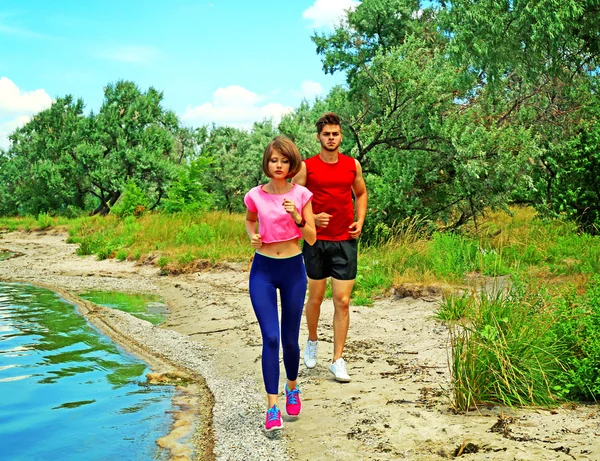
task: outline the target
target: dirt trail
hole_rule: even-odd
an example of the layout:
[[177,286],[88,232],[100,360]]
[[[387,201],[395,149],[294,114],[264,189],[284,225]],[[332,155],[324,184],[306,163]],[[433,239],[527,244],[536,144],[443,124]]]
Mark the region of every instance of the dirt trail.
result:
[[[600,413],[597,405],[552,410],[514,410],[496,407],[466,414],[455,414],[450,410],[447,356],[448,329],[433,319],[437,300],[388,297],[375,302],[374,307],[352,306],[350,330],[345,354],[352,383],[344,384],[335,383],[327,367],[332,351],[332,303],[327,301],[323,304],[320,328],[319,365],[311,371],[301,366],[299,381],[302,390],[303,413],[296,421],[284,419],[283,442],[296,460],[437,460],[453,458],[459,452],[464,460],[600,460]],[[5,233],[0,240],[0,247],[24,253],[22,257],[0,262],[0,279],[39,281],[76,292],[84,290],[88,284],[100,289],[105,281],[107,290],[159,292],[169,306],[169,316],[162,328],[173,330],[213,350],[215,373],[231,381],[250,379],[262,390],[260,367],[261,342],[259,328],[251,308],[247,288],[248,273],[246,264],[231,264],[224,268],[175,276],[160,276],[157,268],[116,261],[97,261],[92,257],[81,258],[74,254],[76,246],[64,244],[65,235]],[[300,337],[302,349],[307,336],[304,321]],[[244,459],[232,454],[229,459]],[[253,453],[244,453],[251,460]]]

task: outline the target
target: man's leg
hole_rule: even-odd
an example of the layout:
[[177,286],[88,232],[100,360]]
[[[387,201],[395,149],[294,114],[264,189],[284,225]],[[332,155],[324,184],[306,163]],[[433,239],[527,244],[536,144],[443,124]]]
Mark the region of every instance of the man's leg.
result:
[[[333,328],[334,336],[334,350],[333,359],[334,363],[338,359],[342,357],[349,327],[349,309],[350,297],[355,280],[339,280],[331,277],[332,289],[332,294],[334,306]],[[307,311],[307,320],[308,318],[308,309]]]
[[312,341],[317,341],[318,339],[317,329],[320,315],[321,305],[325,295],[327,279],[315,280],[308,278],[308,295],[305,308],[308,332],[308,339]]

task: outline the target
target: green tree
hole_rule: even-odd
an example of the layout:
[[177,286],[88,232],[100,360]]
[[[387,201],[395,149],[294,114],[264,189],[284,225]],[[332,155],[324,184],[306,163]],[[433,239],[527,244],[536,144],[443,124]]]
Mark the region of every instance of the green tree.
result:
[[18,178],[18,172],[15,167],[14,163],[9,156],[9,152],[2,149],[0,149],[0,216],[10,216],[18,214],[18,200],[15,194],[16,182]]
[[[343,144],[363,165],[370,190],[370,214],[376,221],[391,224],[412,214],[443,220],[454,227],[478,216],[488,207],[504,207],[511,199],[527,197],[539,203],[538,186],[545,181],[557,182],[549,175],[550,165],[558,165],[554,149],[573,133],[573,123],[579,124],[589,93],[584,83],[569,86],[576,80],[594,79],[597,53],[597,17],[594,2],[537,2],[541,5],[552,3],[544,12],[527,2],[485,1],[440,2],[434,7],[423,8],[420,2],[405,0],[364,0],[332,34],[313,37],[327,72],[346,71],[348,89],[337,88],[327,98],[328,105],[342,116],[345,134],[352,137]],[[592,35],[577,25],[578,21],[591,30]],[[514,27],[518,28],[514,35],[505,36]]]
[[99,204],[92,213],[106,214],[119,198],[127,182],[134,182],[148,197],[151,209],[156,207],[166,192],[169,184],[176,176],[175,162],[182,160],[182,155],[177,153],[174,147],[179,121],[173,112],[165,110],[161,105],[163,94],[151,87],[144,93],[131,81],[120,81],[115,84],[109,84],[105,89],[104,101],[98,114],[90,114],[91,139],[86,143],[79,146],[78,152],[82,162],[90,165],[89,178],[91,186],[89,192],[97,198]]
[[598,167],[596,134],[598,70],[600,63],[600,3],[594,0],[578,0],[559,2],[544,0],[536,2],[487,0],[483,1],[461,0],[441,3],[443,7],[440,16],[444,29],[452,38],[449,53],[454,61],[468,67],[477,77],[479,84],[477,90],[486,101],[488,111],[505,124],[526,126],[536,137],[540,153],[534,164],[537,168],[532,172],[533,180],[530,187],[515,191],[517,199],[526,199],[544,213],[560,214],[575,218],[588,232],[597,229],[600,200],[594,175]]
[[177,161],[180,165],[177,172],[177,178],[171,183],[167,193],[167,197],[162,201],[161,208],[168,212],[193,211],[213,209],[215,205],[213,196],[208,192],[202,180],[210,175],[212,169],[213,157],[203,155],[203,150],[208,151],[208,129],[205,125],[198,128],[181,127],[176,133],[175,140],[175,150],[177,154]]
[[184,165],[179,170],[177,180],[172,183],[168,191],[167,196],[162,203],[161,208],[168,212],[178,212],[185,211],[192,212],[200,210],[209,210],[215,208],[215,198],[206,190],[206,186],[203,183],[203,178],[210,177],[212,170],[213,157],[199,157]]
[[12,144],[4,156],[11,178],[2,187],[9,197],[8,202],[15,204],[10,207],[26,214],[37,214],[45,212],[55,212],[63,210],[70,205],[80,208],[84,206],[87,188],[86,173],[86,166],[78,161],[77,147],[89,134],[83,110],[85,105],[81,99],[76,100],[70,95],[55,100],[51,107],[35,115],[29,123],[13,132],[9,137]]
[[208,141],[208,126],[202,126],[197,128],[187,127],[180,127],[175,131],[174,150],[174,156],[176,164],[184,164],[197,158],[201,155],[202,148]]
[[291,139],[297,146],[303,158],[307,158],[317,154],[320,150],[320,146],[316,134],[316,128],[315,124],[319,117],[331,109],[323,99],[316,99],[312,107],[305,99],[295,111],[284,115],[278,127],[280,132]]
[[260,184],[264,179],[261,166],[264,149],[277,133],[270,120],[259,123],[255,123],[250,131],[243,130],[230,127],[213,127],[210,133],[208,142],[204,146],[202,152],[203,157],[212,159],[212,168],[203,172],[201,181],[203,189],[210,193],[214,201],[216,208],[230,212],[242,212],[245,208],[243,202],[244,194],[251,188]]
[[580,106],[579,110],[574,111],[567,122],[556,125],[548,134],[549,141],[540,160],[538,172],[535,178],[535,187],[531,193],[535,204],[543,214],[564,215],[577,221],[583,230],[596,234],[600,233],[600,125],[597,119],[600,103],[597,90],[590,88],[585,99],[586,91],[571,86],[567,89],[578,99],[570,105]]
[[407,38],[413,35],[417,35],[429,41],[436,40],[442,37],[435,31],[435,24],[432,20],[434,12],[432,8],[423,8],[419,0],[369,0],[361,2],[355,10],[349,11],[346,22],[335,28],[333,33],[314,34],[312,39],[316,46],[316,50],[323,58],[323,71],[332,74],[339,71],[346,72],[348,82],[352,82],[357,73],[372,61],[377,54],[385,54],[393,48],[404,43]]
[[514,72],[535,80],[541,75],[557,76],[566,73],[586,73],[595,70],[600,63],[600,5],[597,0],[570,0],[566,1],[540,0],[533,2],[521,0],[442,0],[439,17],[446,33],[452,38],[449,52],[455,60],[481,73],[481,77],[490,84],[510,72]]

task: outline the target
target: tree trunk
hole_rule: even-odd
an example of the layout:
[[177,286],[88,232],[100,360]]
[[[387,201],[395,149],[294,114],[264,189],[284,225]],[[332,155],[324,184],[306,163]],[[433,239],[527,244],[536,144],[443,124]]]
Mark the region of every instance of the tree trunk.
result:
[[114,191],[110,193],[110,200],[107,202],[103,200],[101,204],[94,210],[89,214],[92,216],[99,214],[99,215],[103,216],[107,215],[110,211],[111,207],[115,204],[119,197],[120,197],[121,193],[120,191]]

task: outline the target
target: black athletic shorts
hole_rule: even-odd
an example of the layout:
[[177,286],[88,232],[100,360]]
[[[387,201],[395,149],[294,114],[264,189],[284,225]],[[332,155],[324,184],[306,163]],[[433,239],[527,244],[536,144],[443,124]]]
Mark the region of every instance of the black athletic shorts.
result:
[[339,241],[318,240],[312,246],[304,242],[302,250],[308,278],[315,280],[320,280],[330,277],[340,280],[355,280],[357,272],[357,257],[358,243],[356,239],[351,240]]

